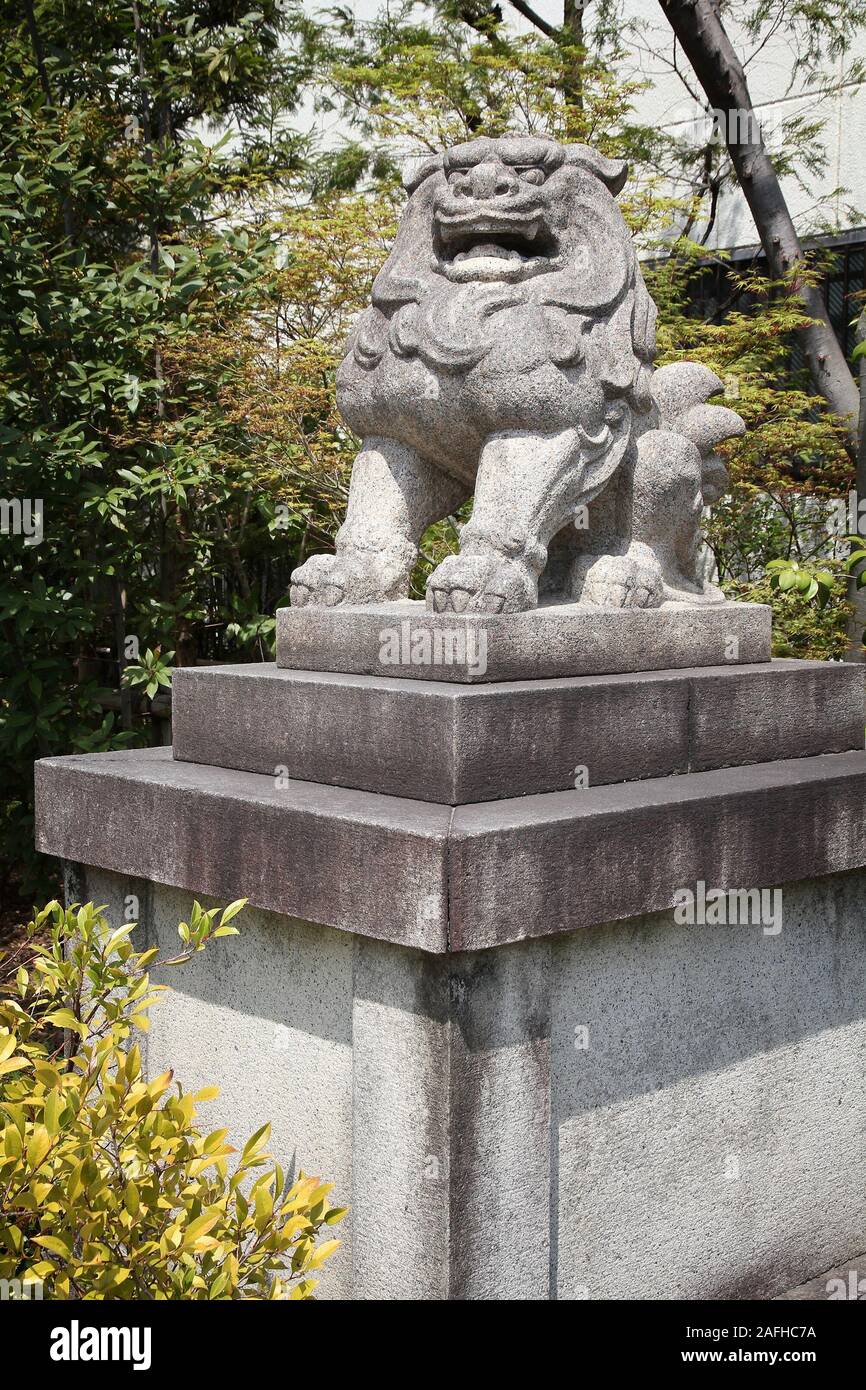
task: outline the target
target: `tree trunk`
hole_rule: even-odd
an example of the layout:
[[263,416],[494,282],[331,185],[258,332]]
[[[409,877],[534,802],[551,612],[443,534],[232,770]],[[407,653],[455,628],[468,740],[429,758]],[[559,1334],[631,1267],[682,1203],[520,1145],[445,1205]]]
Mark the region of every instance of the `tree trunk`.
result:
[[[733,165],[751,211],[772,276],[779,278],[806,261],[775,170],[764,143],[742,65],[733,48],[713,0],[660,0],[661,7],[695,72],[710,105],[725,122],[724,136]],[[799,332],[814,387],[824,396],[832,410],[845,419],[848,442],[853,454],[859,449],[858,420],[860,405],[859,390],[833,330],[819,288],[802,282],[797,287],[800,300],[813,323]]]
[[[856,576],[852,576],[849,585],[848,597],[853,609],[849,632],[850,644],[847,660],[866,662],[866,647],[863,642],[866,637],[866,588],[857,588]],[[858,534],[860,525],[859,503],[866,498],[866,356],[859,358],[860,400],[860,434],[857,458],[856,483],[855,493],[858,505],[854,509]],[[859,317],[856,336],[858,342],[866,342],[866,309]]]
[[565,78],[565,94],[570,104],[577,112],[582,113],[584,105],[583,92],[584,24],[584,11],[588,0],[564,0],[563,27],[569,38],[579,49],[572,63],[570,63]]

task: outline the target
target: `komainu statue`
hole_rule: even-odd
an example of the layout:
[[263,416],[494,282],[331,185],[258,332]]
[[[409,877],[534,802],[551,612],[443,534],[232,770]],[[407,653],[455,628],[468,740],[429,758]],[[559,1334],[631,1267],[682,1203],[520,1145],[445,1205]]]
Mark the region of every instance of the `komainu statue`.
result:
[[430,524],[452,513],[474,493],[472,516],[461,532],[459,552],[446,558],[429,578],[427,602],[435,612],[519,612],[556,599],[612,607],[658,607],[669,601],[706,605],[725,601],[699,574],[701,508],[719,498],[728,479],[715,445],[745,428],[731,409],[706,403],[722,384],[707,367],[686,361],[653,370],[655,310],[615,196],[625,182],[626,167],[585,147],[525,136],[473,139],[423,163],[407,185],[411,194],[391,254],[375,281],[372,298],[350,339],[337,379],[338,409],[363,442],[354,464],[346,519],[338,534],[335,555],[313,555],[292,575],[292,604],[366,604],[406,597],[419,540]]

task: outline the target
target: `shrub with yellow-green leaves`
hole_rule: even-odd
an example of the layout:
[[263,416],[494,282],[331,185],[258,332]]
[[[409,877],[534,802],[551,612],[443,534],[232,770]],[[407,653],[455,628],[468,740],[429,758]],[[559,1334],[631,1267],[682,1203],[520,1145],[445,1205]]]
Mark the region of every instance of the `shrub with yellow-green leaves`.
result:
[[165,987],[150,983],[149,966],[182,963],[214,938],[237,933],[230,923],[244,902],[204,912],[198,905],[178,930],[186,950],[170,961],[157,961],[157,950],[134,951],[130,938],[134,923],[113,930],[100,909],[91,904],[67,909],[52,901],[29,923],[25,959],[0,993],[0,1276],[25,1292],[35,1284],[48,1299],[307,1299],[315,1286],[314,1273],[340,1242],[323,1236],[345,1213],[328,1202],[330,1185],[302,1174],[293,1183],[265,1152],[270,1126],[260,1128],[237,1155],[223,1128],[205,1134],[198,1124],[198,1106],[216,1095],[216,1088],[186,1094],[170,1071],[146,1080],[134,1032],[148,1027],[148,1011]]

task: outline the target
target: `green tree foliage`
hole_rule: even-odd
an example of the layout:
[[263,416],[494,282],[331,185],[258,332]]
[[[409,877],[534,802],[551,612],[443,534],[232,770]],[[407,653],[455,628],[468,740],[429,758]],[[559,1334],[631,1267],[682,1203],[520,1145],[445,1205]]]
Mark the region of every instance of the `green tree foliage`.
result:
[[33,918],[17,962],[1,961],[10,980],[0,995],[0,1279],[18,1282],[25,1297],[28,1285],[40,1283],[47,1298],[130,1299],[308,1299],[316,1284],[314,1273],[340,1242],[321,1238],[346,1212],[327,1201],[331,1185],[301,1173],[295,1181],[267,1160],[268,1125],[261,1127],[236,1154],[223,1128],[205,1134],[199,1127],[198,1107],[218,1094],[215,1087],[185,1093],[169,1071],[146,1081],[135,1033],[149,1026],[149,1011],[166,987],[151,984],[149,967],[181,964],[211,941],[237,932],[230,924],[245,903],[239,900],[222,911],[194,906],[190,921],[179,924],[183,954],[160,963],[155,949],[137,953],[131,944],[132,922],[114,930],[93,903],[67,909],[52,901]]
[[78,0],[12,0],[3,9],[0,91],[0,498],[40,503],[44,520],[41,544],[11,530],[0,538],[0,759],[4,767],[3,856],[21,864],[32,864],[32,761],[48,753],[113,746],[146,736],[127,694],[106,712],[100,686],[118,687],[117,668],[151,648],[173,649],[178,663],[191,661],[208,628],[231,633],[238,648],[260,655],[270,636],[265,615],[279,594],[261,591],[273,574],[262,561],[283,551],[285,538],[273,536],[276,499],[255,487],[249,436],[242,419],[228,419],[214,402],[232,362],[198,355],[193,371],[172,370],[185,345],[217,333],[241,340],[248,317],[267,295],[272,259],[271,239],[257,229],[256,204],[266,190],[290,181],[304,151],[283,120],[296,101],[298,72],[278,43],[287,23],[280,3],[265,3],[255,12],[229,0],[174,5],[166,0],[133,0],[132,5]]

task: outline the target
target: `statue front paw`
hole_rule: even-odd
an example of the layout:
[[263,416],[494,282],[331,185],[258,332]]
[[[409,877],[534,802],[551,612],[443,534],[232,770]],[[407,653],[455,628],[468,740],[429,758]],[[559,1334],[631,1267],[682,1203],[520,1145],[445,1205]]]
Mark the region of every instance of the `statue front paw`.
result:
[[657,608],[661,605],[664,595],[661,567],[651,551],[647,551],[645,556],[632,554],[603,556],[597,558],[587,557],[579,563],[575,577],[575,595],[580,602],[607,608]]
[[349,579],[345,569],[333,555],[314,555],[291,574],[290,599],[292,607],[308,606],[333,606],[342,602]]
[[365,604],[388,601],[404,597],[408,591],[410,556],[409,563],[401,552],[399,556],[386,552],[349,551],[336,555],[313,555],[291,575],[290,600],[293,607],[307,606],[328,607],[343,604]]
[[523,611],[537,607],[537,576],[525,561],[493,553],[454,554],[446,558],[431,575],[427,585],[427,608],[438,613],[449,611],[460,613],[495,613]]

